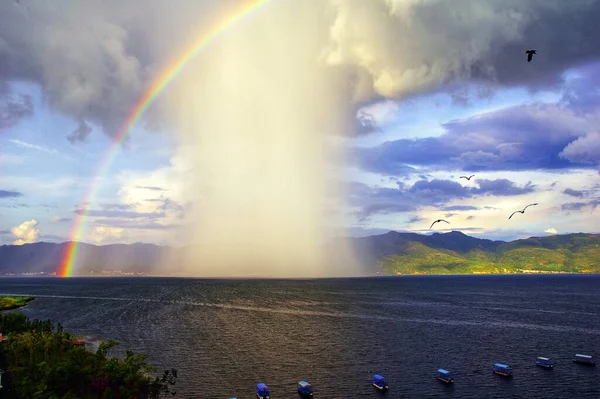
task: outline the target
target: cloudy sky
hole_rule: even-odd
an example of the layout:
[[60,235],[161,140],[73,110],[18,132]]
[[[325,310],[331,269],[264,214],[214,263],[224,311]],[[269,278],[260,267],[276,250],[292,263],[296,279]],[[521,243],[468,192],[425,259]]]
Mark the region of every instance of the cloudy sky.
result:
[[[343,206],[345,234],[365,235],[393,230],[428,233],[432,221],[444,217],[450,225],[436,224],[436,231],[458,230],[471,235],[504,240],[559,233],[596,232],[600,223],[600,48],[599,1],[586,0],[483,0],[479,1],[395,0],[332,0],[302,6],[313,23],[322,56],[313,60],[345,77],[338,87],[349,105],[344,110],[346,129],[339,138],[347,156],[337,178],[348,184]],[[82,239],[92,243],[139,242],[178,244],[185,242],[185,227],[198,221],[188,216],[202,194],[188,187],[194,173],[177,132],[182,127],[169,119],[173,104],[159,99],[134,128],[101,180],[92,204],[83,201],[119,126],[146,88],[166,65],[185,49],[185,44],[244,2],[181,0],[169,5],[159,0],[148,0],[143,10],[132,3],[58,0],[53,2],[0,0],[0,244],[68,240],[76,217],[89,205],[89,222]],[[297,8],[287,0],[272,0],[246,19],[246,24],[277,18],[276,7]],[[540,204],[508,220],[508,215],[534,201]],[[533,48],[539,53],[528,64],[525,50]],[[242,35],[244,26],[232,27],[226,35]],[[470,181],[458,177],[474,174]]]

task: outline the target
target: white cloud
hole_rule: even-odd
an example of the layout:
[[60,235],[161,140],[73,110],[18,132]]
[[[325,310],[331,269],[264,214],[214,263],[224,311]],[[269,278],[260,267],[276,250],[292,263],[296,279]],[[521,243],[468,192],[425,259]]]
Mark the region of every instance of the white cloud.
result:
[[111,241],[115,239],[122,239],[124,235],[125,229],[121,228],[104,226],[95,226],[92,231],[88,236],[90,240],[96,243],[102,243],[107,241]]
[[[142,173],[136,172],[124,172],[119,175],[118,180],[121,186],[119,192],[119,196],[122,203],[130,205],[136,212],[149,213],[164,211],[161,207],[166,199],[182,204],[192,200],[198,195],[195,191],[196,187],[192,186],[193,176],[187,156],[184,150],[179,150],[179,154],[172,158],[169,166]],[[147,189],[154,187],[162,189],[158,190]]]
[[554,234],[558,234],[558,231],[554,228],[549,228],[544,231],[545,233]]
[[398,104],[394,101],[390,100],[387,100],[379,102],[361,108],[360,111],[364,111],[372,116],[379,127],[380,126],[385,125],[394,121],[398,118],[397,114],[400,108]]
[[8,141],[22,148],[32,149],[52,154],[58,154],[58,151],[54,149],[51,149],[41,146],[25,142],[15,139],[10,139]]
[[30,149],[46,153],[57,156],[70,161],[75,161],[74,159],[68,156],[61,153],[55,149],[42,146],[25,142],[17,139],[10,139],[8,141],[21,148]]
[[35,227],[38,223],[34,218],[10,229],[10,231],[17,239],[13,243],[13,245],[21,245],[36,242],[39,236],[39,229]]

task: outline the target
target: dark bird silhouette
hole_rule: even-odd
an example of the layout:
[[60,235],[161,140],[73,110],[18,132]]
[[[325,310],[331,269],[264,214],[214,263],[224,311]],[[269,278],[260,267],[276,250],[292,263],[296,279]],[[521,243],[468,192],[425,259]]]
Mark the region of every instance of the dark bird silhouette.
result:
[[433,226],[433,225],[439,222],[445,222],[449,224],[449,222],[446,222],[448,221],[441,219],[437,219],[439,220],[434,221],[430,227],[430,230]]
[[460,178],[464,178],[468,180],[469,180],[473,177],[475,176],[473,175],[469,176],[460,176]]
[[523,210],[516,211],[511,214],[508,219],[511,219],[514,214],[516,213],[520,213],[524,214],[525,211],[528,207],[538,205],[538,203],[528,204]]
[[534,54],[538,54],[536,52],[536,50],[526,50],[526,54],[528,54],[527,61],[530,62],[531,62]]

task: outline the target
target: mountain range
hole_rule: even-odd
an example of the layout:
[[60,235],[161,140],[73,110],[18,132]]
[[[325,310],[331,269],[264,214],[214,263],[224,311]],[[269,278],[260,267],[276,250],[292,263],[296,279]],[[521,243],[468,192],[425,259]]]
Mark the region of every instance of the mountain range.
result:
[[[340,240],[349,240],[357,257],[366,268],[367,274],[462,274],[485,273],[600,273],[600,235],[581,233],[528,238],[507,242],[476,238],[457,231],[427,235],[391,231],[384,234],[358,238],[337,239],[328,245],[328,253],[335,253]],[[77,269],[79,273],[87,275],[91,274],[114,273],[154,274],[164,269],[163,264],[167,258],[176,266],[181,249],[142,243],[98,246],[81,242],[78,255],[86,263]],[[13,245],[0,245],[0,274],[51,274],[57,270],[68,243],[51,243],[42,242],[17,246]]]

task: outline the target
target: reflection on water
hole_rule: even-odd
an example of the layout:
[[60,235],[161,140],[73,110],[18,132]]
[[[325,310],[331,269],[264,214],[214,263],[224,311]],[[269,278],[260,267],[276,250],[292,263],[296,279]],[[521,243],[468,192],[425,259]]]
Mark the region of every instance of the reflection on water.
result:
[[[368,380],[370,371],[381,372],[389,381],[392,390],[385,397],[458,397],[462,398],[507,397],[600,397],[600,380],[597,368],[586,368],[570,362],[574,353],[600,354],[600,276],[479,276],[439,277],[424,276],[400,278],[307,280],[215,280],[146,278],[78,279],[0,278],[0,293],[38,296],[25,310],[29,317],[54,319],[97,346],[98,340],[111,338],[121,342],[121,347],[149,354],[149,361],[161,368],[176,367],[180,377],[179,397],[199,398],[252,397],[256,381],[267,382],[275,399],[295,397],[295,383],[304,378],[314,386],[316,397],[327,398],[378,397]],[[490,368],[494,362],[505,362],[513,367],[515,377],[509,381],[493,375]],[[451,388],[435,380],[435,370],[440,367],[451,370],[457,382]],[[551,356],[556,366],[550,373],[534,365],[536,356]]]

